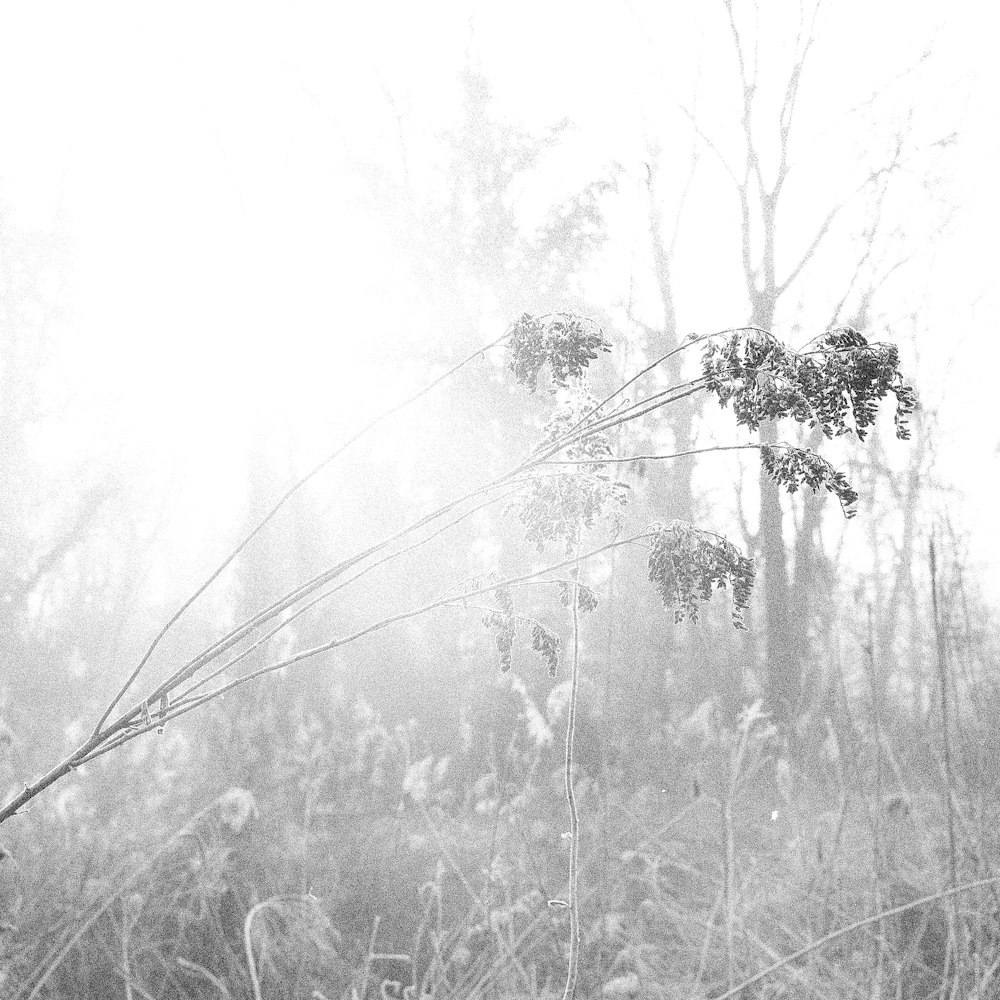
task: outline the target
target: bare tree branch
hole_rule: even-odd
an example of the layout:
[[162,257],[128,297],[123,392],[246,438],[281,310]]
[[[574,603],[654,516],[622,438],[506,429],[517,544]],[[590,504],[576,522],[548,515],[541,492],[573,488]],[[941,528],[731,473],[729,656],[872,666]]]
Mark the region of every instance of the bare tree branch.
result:
[[735,172],[716,144],[704,131],[699,125],[693,111],[676,101],[674,106],[686,116],[695,133],[704,144],[716,157],[721,165],[736,187],[740,184]]
[[795,48],[797,55],[788,79],[785,95],[779,115],[779,129],[780,151],[778,172],[771,193],[773,198],[777,200],[789,172],[789,141],[800,89],[801,81],[809,52],[815,40],[815,23],[819,8],[818,2],[814,8],[805,42],[802,42],[803,27],[802,9],[800,5],[800,26]]
[[798,262],[786,278],[777,287],[777,294],[783,294],[797,278],[825,238],[833,223],[845,208],[874,183],[885,176],[891,175],[899,169],[902,159],[903,140],[899,137],[893,157],[890,163],[874,170],[850,193],[832,207]]

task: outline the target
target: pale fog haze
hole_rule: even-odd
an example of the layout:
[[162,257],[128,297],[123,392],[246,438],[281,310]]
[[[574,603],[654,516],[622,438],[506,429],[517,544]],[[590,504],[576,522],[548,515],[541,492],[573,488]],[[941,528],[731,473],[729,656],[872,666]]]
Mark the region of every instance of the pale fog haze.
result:
[[[677,234],[672,263],[678,330],[702,332],[746,321],[748,308],[739,257],[741,216],[731,174],[744,171],[741,85],[724,6],[623,3],[583,12],[570,5],[207,5],[156,9],[130,5],[7,5],[3,12],[0,189],[5,231],[47,239],[61,306],[50,330],[49,391],[61,393],[59,430],[40,427],[39,460],[118,472],[186,479],[184,534],[201,540],[233,516],[248,443],[262,433],[297,437],[306,463],[356,424],[413,389],[428,373],[426,350],[491,340],[509,320],[488,290],[471,290],[476,323],[443,312],[413,273],[422,213],[449,209],[448,155],[439,139],[463,121],[463,72],[490,93],[486,112],[498,130],[542,140],[560,125],[559,136],[497,193],[526,239],[560,201],[603,179],[614,185],[599,197],[605,229],[599,254],[580,260],[568,307],[592,307],[615,319],[619,344],[662,321],[650,235],[650,165],[656,168],[654,208]],[[733,13],[750,46],[747,70],[757,74],[754,115],[764,180],[775,178],[781,104],[794,61],[800,20],[815,33],[799,84],[776,251],[779,273],[793,270],[834,207],[840,209],[825,238],[779,306],[781,330],[805,340],[870,294],[869,329],[898,343],[925,406],[936,411],[935,476],[962,494],[949,497],[994,583],[990,492],[998,440],[989,413],[994,366],[996,192],[995,61],[989,52],[993,15],[982,4],[826,4],[817,11],[781,2]],[[537,304],[514,288],[508,305],[530,312]],[[469,183],[460,211],[474,216],[477,186]]]
[[[997,874],[988,799],[995,790],[1000,533],[997,529],[1000,226],[997,15],[991,4],[828,0],[567,3],[0,3],[0,996],[158,997],[724,997],[772,963],[853,920]],[[1000,928],[983,889],[941,897],[912,924],[814,951],[815,964],[770,973],[776,996],[947,995],[993,995]],[[210,850],[195,873],[180,835],[215,817]]]

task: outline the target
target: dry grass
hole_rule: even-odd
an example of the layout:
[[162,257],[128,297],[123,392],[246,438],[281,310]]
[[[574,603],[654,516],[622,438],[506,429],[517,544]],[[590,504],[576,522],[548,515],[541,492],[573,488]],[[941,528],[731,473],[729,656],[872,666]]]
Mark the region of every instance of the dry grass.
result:
[[[110,823],[79,822],[80,813],[37,809],[20,830],[14,853],[22,858],[24,906],[0,942],[4,998],[27,1000],[38,997],[268,1000],[272,998],[490,1000],[547,1000],[561,995],[567,962],[566,829],[558,761],[525,750],[510,767],[459,788],[446,767],[409,759],[409,740],[381,729],[340,740],[337,766],[303,767],[300,749],[290,748],[285,781],[266,796],[235,788],[192,811],[193,819],[163,830],[171,798],[140,828],[142,796]],[[946,887],[951,857],[941,794],[914,781],[878,802],[865,784],[864,760],[801,774],[775,751],[766,720],[747,716],[733,731],[717,733],[668,783],[626,791],[620,775],[577,776],[581,822],[581,953],[577,997],[709,1000],[836,929]],[[986,886],[860,927],[778,969],[745,996],[843,998],[987,997],[996,994],[999,896]],[[959,882],[994,876],[1000,816],[981,796],[962,793],[961,781],[954,797]],[[330,749],[329,737],[312,726],[303,738]],[[888,770],[899,777],[909,772],[898,754]]]

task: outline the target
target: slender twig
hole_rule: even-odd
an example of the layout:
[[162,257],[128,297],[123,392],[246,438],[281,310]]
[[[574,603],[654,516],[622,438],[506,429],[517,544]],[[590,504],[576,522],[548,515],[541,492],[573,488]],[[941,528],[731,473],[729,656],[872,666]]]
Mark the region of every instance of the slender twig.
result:
[[[163,697],[226,649],[242,639],[265,620],[281,612],[305,595],[410,533],[432,522],[469,499],[515,481],[524,470],[537,465],[539,455],[482,487],[446,504],[386,539],[343,561],[296,590],[232,632],[225,638],[173,673],[140,702],[105,728],[108,712],[87,740],[33,783],[27,786],[0,809],[0,823],[15,814],[34,797],[80,765],[124,744],[136,736],[148,732],[231,689],[255,678],[337,647],[394,622],[415,616],[445,605],[446,601],[436,602],[373,624],[346,638],[332,640],[250,673],[182,706],[165,706],[157,712],[155,721],[144,719]],[[572,563],[568,560],[538,572],[554,571]],[[518,579],[528,579],[537,576],[537,572]],[[603,546],[590,555],[608,548]]]
[[642,369],[615,389],[602,400],[596,404],[568,430],[566,434],[571,434],[593,417],[612,400],[623,393],[644,376],[677,354],[705,340],[720,334],[711,333],[692,337],[662,355]]
[[512,476],[505,475],[442,506],[377,543],[329,568],[291,591],[268,607],[240,625],[172,674],[147,697],[150,702],[154,702],[182,681],[192,676],[209,662],[244,638],[257,627],[279,614],[343,573],[410,534],[432,523],[464,503],[509,482]]
[[[749,324],[691,336],[636,373],[598,403],[565,432],[552,446],[551,455],[595,433],[599,433],[628,420],[644,415],[658,407],[654,406],[628,417],[630,412],[637,410],[658,399],[662,405],[677,401],[702,388],[703,379],[699,378],[686,383],[670,386],[650,396],[596,420],[593,419],[609,402],[651,371],[680,353],[707,340],[742,332],[756,333],[773,338],[771,331],[755,325]],[[530,458],[517,472],[530,463]],[[671,396],[676,392],[681,392],[676,396]],[[578,433],[584,427],[584,433]]]
[[137,665],[108,705],[94,729],[95,736],[99,732],[127,691],[137,678],[168,631],[185,612],[208,588],[272,519],[293,495],[351,446],[385,420],[420,399],[461,369],[505,340],[511,332],[509,327],[503,335],[484,347],[478,349],[416,393],[378,415],[344,443],[324,458],[290,487],[286,491],[255,527],[242,539],[217,568],[176,611],[157,634]]
[[648,414],[705,389],[704,381],[701,377],[680,387],[672,387],[655,394],[578,431],[574,436],[561,438],[549,447],[525,462],[515,471],[519,474],[542,462],[553,455],[595,436],[609,431],[622,424],[632,422]]
[[[669,460],[701,454],[737,450],[760,450],[761,445],[757,443],[737,445],[716,445],[666,454],[644,454],[634,455],[618,458],[593,458],[573,460],[567,459],[545,460],[539,464],[545,465],[600,465],[625,464],[638,461]],[[776,444],[770,447],[776,449],[789,448],[793,446]]]
[[[602,434],[622,424],[634,421],[664,406],[677,402],[706,388],[706,376],[699,376],[686,382],[670,386],[642,399],[638,400],[590,422],[589,415],[585,416],[545,449],[531,457],[514,471],[518,474],[549,457],[598,434]],[[801,357],[835,355],[851,355],[857,348],[832,349],[824,347],[813,350],[802,350],[797,352]],[[697,337],[697,342],[727,333],[747,331],[758,333],[771,339],[775,339],[770,332],[760,327],[748,325]],[[696,341],[691,341],[677,348],[657,361],[652,367]],[[775,380],[788,381],[781,373],[767,370],[767,374]],[[611,394],[591,411],[593,415],[615,395]],[[876,342],[869,345],[870,349],[876,349],[882,345]],[[814,342],[826,334],[822,334],[809,343]],[[747,369],[755,372],[761,369]]]
[[566,733],[564,778],[566,799],[570,817],[570,845],[568,899],[570,915],[570,949],[566,984],[563,993],[563,1000],[571,1000],[575,997],[578,972],[581,937],[579,907],[579,846],[580,828],[573,776],[576,722],[579,687],[579,576],[580,568],[579,543],[577,543],[577,556],[575,568],[575,584],[572,591],[572,612],[573,652],[571,670],[571,683]]
[[409,610],[392,615],[365,626],[346,636],[329,640],[247,673],[188,701],[171,703],[165,714],[158,714],[147,723],[129,724],[130,720],[140,716],[138,708],[117,721],[104,735],[114,733],[115,741],[105,743],[91,739],[32,786],[28,787],[0,811],[0,821],[6,818],[68,771],[97,758],[146,733],[151,732],[208,702],[262,676],[279,671],[317,655],[351,643],[391,625],[441,609],[461,606],[471,598],[493,592],[499,587],[508,588],[517,586],[575,564],[578,559],[582,562],[621,546],[633,544],[651,536],[648,531],[623,539],[617,539],[582,554],[519,576],[492,582],[461,595],[439,599]]
[[369,564],[346,580],[320,593],[281,621],[247,648],[220,667],[196,681],[178,696],[179,701],[233,667],[268,642],[280,631],[322,602],[327,600],[381,566],[421,547],[440,535],[450,530],[462,521],[491,506],[516,494],[515,490],[492,498],[471,508],[428,535]]

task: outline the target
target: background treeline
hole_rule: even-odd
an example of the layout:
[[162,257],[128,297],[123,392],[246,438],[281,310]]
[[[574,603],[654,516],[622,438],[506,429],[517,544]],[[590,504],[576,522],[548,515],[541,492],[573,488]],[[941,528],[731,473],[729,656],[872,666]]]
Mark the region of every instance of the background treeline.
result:
[[[84,735],[161,624],[309,463],[396,400],[393,369],[420,386],[498,334],[521,313],[574,310],[598,320],[616,346],[592,383],[598,397],[694,332],[748,323],[798,345],[837,325],[898,342],[912,363],[929,331],[890,278],[910,272],[907,289],[924,280],[926,236],[948,227],[950,148],[905,118],[906,92],[874,96],[828,140],[830,157],[863,145],[836,174],[798,182],[798,128],[810,143],[809,24],[789,32],[784,64],[761,97],[751,28],[721,19],[735,106],[724,149],[692,101],[686,129],[646,131],[636,168],[584,158],[568,121],[537,134],[508,122],[474,60],[456,80],[460,108],[446,131],[416,134],[399,114],[398,159],[349,149],[354,209],[371,215],[374,249],[391,247],[393,269],[378,278],[415,323],[386,329],[373,301],[368,328],[330,331],[367,351],[367,410],[305,431],[267,418],[241,441],[226,521],[213,497],[205,523],[175,523],[177,496],[198,498],[198,483],[153,476],[157,456],[116,450],[113,426],[81,439],[71,429],[95,404],[72,374],[72,255],[61,232],[25,233],[0,213],[0,787],[6,799]],[[998,761],[994,613],[936,470],[935,410],[924,404],[903,444],[880,421],[864,445],[836,442],[831,452],[862,497],[852,523],[825,494],[780,495],[749,452],[635,463],[633,514],[641,523],[677,517],[730,535],[760,566],[746,633],[734,630],[724,600],[679,627],[647,582],[643,556],[615,553],[595,587],[601,603],[583,624],[581,714],[577,732],[584,940],[578,997],[716,997],[773,961],[848,923],[941,889],[995,875]],[[0,995],[14,997],[560,997],[568,947],[562,746],[568,693],[565,671],[552,681],[527,644],[515,645],[514,670],[501,675],[492,636],[475,614],[422,617],[249,686],[76,772],[4,826],[0,916]],[[510,385],[501,368],[483,362],[377,431],[303,490],[169,633],[156,664],[181,662],[306,578],[516,463],[536,442],[549,402]],[[776,972],[756,996],[993,995],[1000,897],[988,886],[862,928]],[[525,557],[522,525],[494,510],[468,522],[461,535],[397,561],[294,629],[294,648],[307,647]],[[623,454],[686,452],[735,440],[731,415],[695,395],[620,431]],[[708,240],[721,299],[704,308],[685,280]],[[525,609],[567,638],[567,609],[542,597]],[[657,375],[665,386],[689,376],[680,355]],[[796,444],[820,447],[822,435],[794,428]],[[330,396],[355,374],[329,372]],[[765,442],[794,431],[763,426]]]

